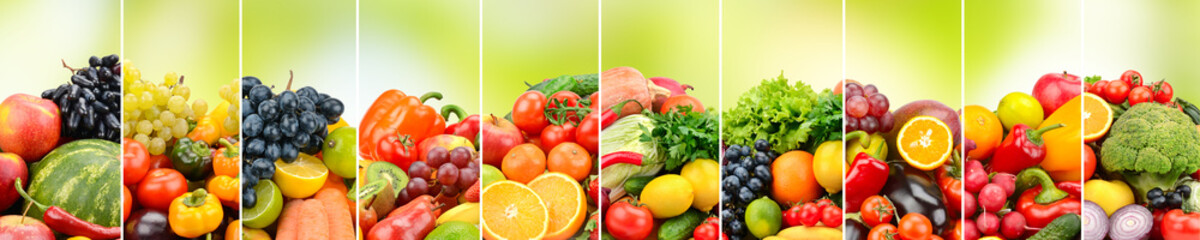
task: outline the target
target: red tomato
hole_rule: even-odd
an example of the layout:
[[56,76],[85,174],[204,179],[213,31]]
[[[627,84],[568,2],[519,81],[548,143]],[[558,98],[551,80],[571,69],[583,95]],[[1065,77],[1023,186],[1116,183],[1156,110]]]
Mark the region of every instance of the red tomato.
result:
[[173,169],[167,168],[151,169],[137,187],[137,198],[140,205],[148,208],[163,211],[167,211],[172,200],[184,194],[188,191],[187,181],[182,174]]
[[122,217],[123,221],[128,219],[127,218],[129,217],[131,209],[133,208],[132,199],[132,195],[130,191],[127,186],[122,185],[123,191],[123,210]]
[[561,125],[549,125],[545,127],[540,136],[542,150],[549,153],[553,148],[559,144],[567,142],[574,142],[575,140],[576,128],[573,123],[568,122]]
[[1083,179],[1090,179],[1093,174],[1095,169],[1096,161],[1095,153],[1091,147],[1087,144],[1083,144],[1084,151],[1083,154]]
[[1165,81],[1160,81],[1153,84],[1154,101],[1161,103],[1168,103],[1172,101],[1173,95],[1173,88],[1170,84]]
[[821,219],[821,210],[815,203],[806,203],[801,206],[800,216],[800,220],[803,225],[811,227],[816,225]]
[[123,180],[125,185],[130,185],[135,184],[141,180],[149,170],[151,164],[148,152],[143,144],[132,139],[125,137],[122,143],[123,149]]
[[537,136],[549,122],[545,115],[545,107],[548,99],[540,92],[536,91],[528,91],[518,97],[514,104],[511,116],[514,124],[521,130],[528,134]]
[[802,225],[800,218],[802,206],[800,205],[794,205],[782,213],[782,218],[785,226],[798,226]]
[[821,223],[829,227],[838,228],[842,223],[842,209],[835,205],[831,205],[823,208],[821,215]]
[[931,235],[933,230],[930,220],[921,214],[915,213],[909,213],[902,217],[899,223],[899,228],[900,236],[904,239],[925,239]]
[[835,206],[831,199],[827,198],[822,198],[816,201],[817,206],[823,209],[827,206]]
[[598,99],[599,95],[598,91],[597,93],[590,94],[588,98],[589,102],[589,108],[591,108],[593,113],[594,112],[602,112],[598,109],[600,109],[600,105],[601,105]]
[[685,106],[689,106],[691,112],[704,113],[705,111],[704,107],[701,102],[697,99],[691,96],[687,95],[678,95],[667,98],[666,100],[660,108],[660,113],[665,114],[669,112],[677,111],[680,107]]
[[1127,70],[1120,76],[1120,81],[1125,82],[1128,86],[1133,87],[1139,86],[1143,85],[1143,79],[1142,75],[1138,72],[1134,70]]
[[149,159],[150,163],[150,169],[167,168],[173,168],[173,165],[170,159],[165,155],[150,155],[148,159]]
[[1089,94],[1090,93],[1094,94],[1103,98],[1105,97],[1105,90],[1107,86],[1110,82],[1109,80],[1100,80],[1096,82],[1091,84],[1086,90]]
[[[548,98],[546,109],[557,109],[560,105],[566,107],[580,107],[579,100],[582,98],[575,93],[570,91],[560,91],[553,94]],[[566,119],[571,122],[578,122],[579,120],[578,116],[576,116],[575,111],[567,111],[565,114]],[[565,117],[556,114],[552,118],[559,119]]]
[[1106,87],[1105,91],[1105,99],[1111,103],[1118,104],[1125,102],[1126,98],[1129,94],[1131,86],[1127,83],[1123,81],[1114,81],[1109,83]]
[[865,199],[861,207],[861,213],[863,221],[869,226],[877,226],[877,225],[890,223],[895,213],[895,209],[889,201],[882,196],[874,195]]
[[653,216],[647,207],[643,206],[635,206],[627,201],[620,201],[613,204],[607,212],[604,218],[605,224],[605,229],[616,238],[622,240],[635,240],[645,239],[650,236],[654,226]]
[[1131,89],[1127,98],[1128,101],[1131,106],[1142,103],[1148,102],[1153,100],[1154,94],[1152,90],[1147,86],[1137,86]]
[[693,232],[693,238],[696,240],[719,240],[719,225],[716,223],[708,223],[706,222],[695,228]]
[[895,226],[889,223],[885,223],[874,227],[871,229],[868,235],[868,240],[893,240],[897,239],[898,230]]
[[599,122],[599,112],[594,111],[586,116],[575,129],[575,142],[587,149],[592,156],[598,154],[600,125]]
[[383,159],[376,159],[392,163],[404,170],[407,170],[412,163],[418,159],[418,153],[416,149],[416,144],[410,139],[408,135],[403,136],[390,136],[380,139],[376,146],[376,155]]

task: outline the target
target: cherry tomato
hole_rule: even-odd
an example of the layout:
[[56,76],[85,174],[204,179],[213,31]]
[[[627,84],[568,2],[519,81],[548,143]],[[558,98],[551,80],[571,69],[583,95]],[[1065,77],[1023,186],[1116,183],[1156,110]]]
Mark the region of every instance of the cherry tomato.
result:
[[150,209],[163,211],[167,211],[171,203],[175,198],[184,194],[188,191],[187,181],[180,172],[169,168],[161,168],[151,170],[147,173],[143,180],[138,184],[136,197],[140,205]]
[[589,104],[589,108],[591,108],[592,112],[601,112],[600,109],[600,105],[601,105],[598,99],[599,95],[598,93],[594,93],[588,96]]
[[518,97],[514,104],[511,117],[515,125],[521,130],[533,136],[537,136],[549,122],[545,115],[545,107],[548,99],[541,92],[535,91],[528,91]]
[[693,238],[696,240],[719,240],[719,228],[717,223],[708,223],[706,222],[695,228],[693,232]]
[[584,147],[590,154],[594,155],[598,153],[600,125],[599,122],[599,112],[593,111],[586,116],[575,129],[575,142]]
[[570,142],[574,142],[576,133],[574,124],[569,122],[562,125],[546,125],[540,136],[541,142],[541,147],[543,151],[548,152],[561,143]]
[[799,226],[802,224],[800,216],[802,211],[802,205],[794,205],[782,213],[782,218],[786,226]]
[[418,158],[418,153],[416,149],[416,145],[408,135],[400,136],[390,136],[380,139],[379,143],[377,143],[376,154],[378,156],[384,161],[389,162],[394,164],[402,169],[408,169],[412,162],[416,161]]
[[1164,81],[1160,81],[1153,84],[1154,101],[1161,103],[1168,103],[1172,101],[1173,95],[1173,88],[1168,82]]
[[821,223],[829,227],[838,228],[842,223],[842,209],[835,205],[831,205],[823,208],[821,215]]
[[123,185],[122,187],[123,189],[123,210],[122,219],[125,220],[129,217],[131,209],[133,208],[132,200],[132,194],[129,189],[128,187]]
[[1100,80],[1094,83],[1093,83],[1087,88],[1087,92],[1094,94],[1101,97],[1102,98],[1104,98],[1105,94],[1105,89],[1109,83],[1111,81],[1107,80]]
[[904,239],[925,239],[931,236],[933,230],[932,225],[929,219],[922,215],[917,213],[909,213],[902,217],[899,223],[899,228],[900,236]]
[[861,212],[862,218],[868,226],[876,226],[882,224],[886,224],[891,222],[895,213],[895,209],[890,202],[882,196],[874,195],[865,199],[861,208]]
[[647,207],[643,206],[635,206],[627,201],[621,201],[613,204],[607,212],[604,218],[605,224],[605,229],[614,237],[621,240],[645,239],[650,236],[654,223],[653,216]]
[[[577,107],[581,106],[578,102],[582,98],[575,93],[570,91],[560,91],[553,94],[548,98],[546,110],[557,109],[561,103],[561,105],[567,107]],[[575,111],[567,111],[565,114],[566,119],[571,122],[578,122],[579,120],[578,116],[576,116]],[[565,117],[557,114],[552,117],[558,119]]]
[[827,198],[823,198],[816,201],[817,206],[823,210],[825,207],[830,206],[835,206],[831,199]]
[[125,138],[122,144],[123,148],[123,180],[125,185],[130,185],[135,184],[141,180],[150,169],[151,162],[150,162],[148,152],[143,144],[134,140],[129,138]]
[[1128,86],[1133,87],[1139,86],[1143,85],[1143,79],[1142,75],[1138,72],[1134,70],[1127,70],[1120,76],[1120,81],[1125,82]]
[[816,225],[821,219],[821,212],[819,207],[815,203],[806,203],[801,207],[800,216],[800,220],[803,225],[811,227]]
[[898,230],[895,226],[889,223],[884,223],[879,225],[872,228],[868,234],[868,240],[893,240],[897,239]]
[[1125,102],[1126,98],[1129,94],[1131,86],[1127,83],[1123,81],[1112,81],[1106,86],[1105,93],[1105,97],[1110,103],[1119,104]]
[[1134,105],[1151,101],[1154,98],[1152,90],[1147,86],[1137,86],[1131,89],[1127,98],[1128,102],[1129,102],[1130,106],[1135,106]]

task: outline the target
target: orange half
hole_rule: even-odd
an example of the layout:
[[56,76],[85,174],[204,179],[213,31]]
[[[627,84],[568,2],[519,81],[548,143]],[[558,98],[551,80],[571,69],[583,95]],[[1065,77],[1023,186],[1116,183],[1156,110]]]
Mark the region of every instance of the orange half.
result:
[[1105,101],[1098,96],[1090,93],[1085,93],[1084,97],[1082,118],[1084,126],[1084,142],[1087,143],[1093,142],[1106,135],[1113,123],[1113,111]]
[[551,240],[561,240],[570,238],[576,233],[585,220],[587,207],[587,203],[584,191],[578,182],[574,181],[573,177],[560,173],[547,173],[536,178],[529,183],[529,187],[538,194],[548,208],[549,216],[549,228],[544,239]]
[[933,117],[921,115],[911,119],[903,125],[898,134],[896,146],[900,154],[910,165],[919,169],[928,171],[936,168],[942,165],[949,157],[952,151],[953,140],[951,132],[945,123]]
[[525,239],[542,239],[547,232],[549,215],[546,205],[532,189],[518,182],[507,180],[501,180],[490,185],[482,191],[481,211],[484,237],[490,240]]

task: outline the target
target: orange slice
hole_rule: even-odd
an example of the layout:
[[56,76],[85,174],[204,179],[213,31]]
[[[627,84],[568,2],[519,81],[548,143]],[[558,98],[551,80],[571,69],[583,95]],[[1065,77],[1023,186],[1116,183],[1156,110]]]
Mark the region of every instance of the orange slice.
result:
[[587,207],[587,203],[584,191],[578,182],[574,181],[573,177],[560,173],[547,173],[536,178],[529,183],[529,187],[538,194],[548,207],[549,217],[549,228],[544,239],[553,240],[561,240],[569,238],[575,234],[585,220]]
[[1082,115],[1084,127],[1084,142],[1087,143],[1093,142],[1106,135],[1113,123],[1113,111],[1105,101],[1098,96],[1090,93],[1085,93],[1084,98]]
[[912,166],[922,170],[932,170],[942,165],[949,157],[952,151],[953,140],[951,132],[945,123],[933,117],[924,115],[915,117],[906,122],[900,130],[897,136],[897,148],[901,156]]
[[518,182],[507,180],[502,180],[491,184],[482,191],[482,218],[483,230],[485,238],[491,240],[518,239],[540,239],[544,237],[549,226],[549,214],[546,205],[532,189]]

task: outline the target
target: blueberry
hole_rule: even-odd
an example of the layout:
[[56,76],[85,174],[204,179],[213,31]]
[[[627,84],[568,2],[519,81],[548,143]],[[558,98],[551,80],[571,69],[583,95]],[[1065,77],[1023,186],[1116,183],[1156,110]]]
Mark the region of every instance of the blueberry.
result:
[[1175,190],[1175,192],[1180,194],[1185,198],[1187,198],[1191,196],[1191,191],[1190,187],[1186,185],[1184,185],[1177,187]]
[[770,145],[768,141],[764,139],[759,139],[754,142],[754,148],[761,152],[765,152],[770,151]]
[[1156,198],[1164,196],[1164,192],[1161,188],[1157,188],[1157,187],[1148,191],[1146,197],[1149,199]]
[[1153,209],[1157,209],[1166,208],[1166,198],[1164,197],[1159,197],[1157,198],[1149,198],[1149,203],[1151,208]]
[[1183,198],[1182,195],[1177,192],[1173,192],[1173,193],[1167,195],[1166,200],[1167,207],[1172,208],[1176,208],[1181,206],[1183,202]]

